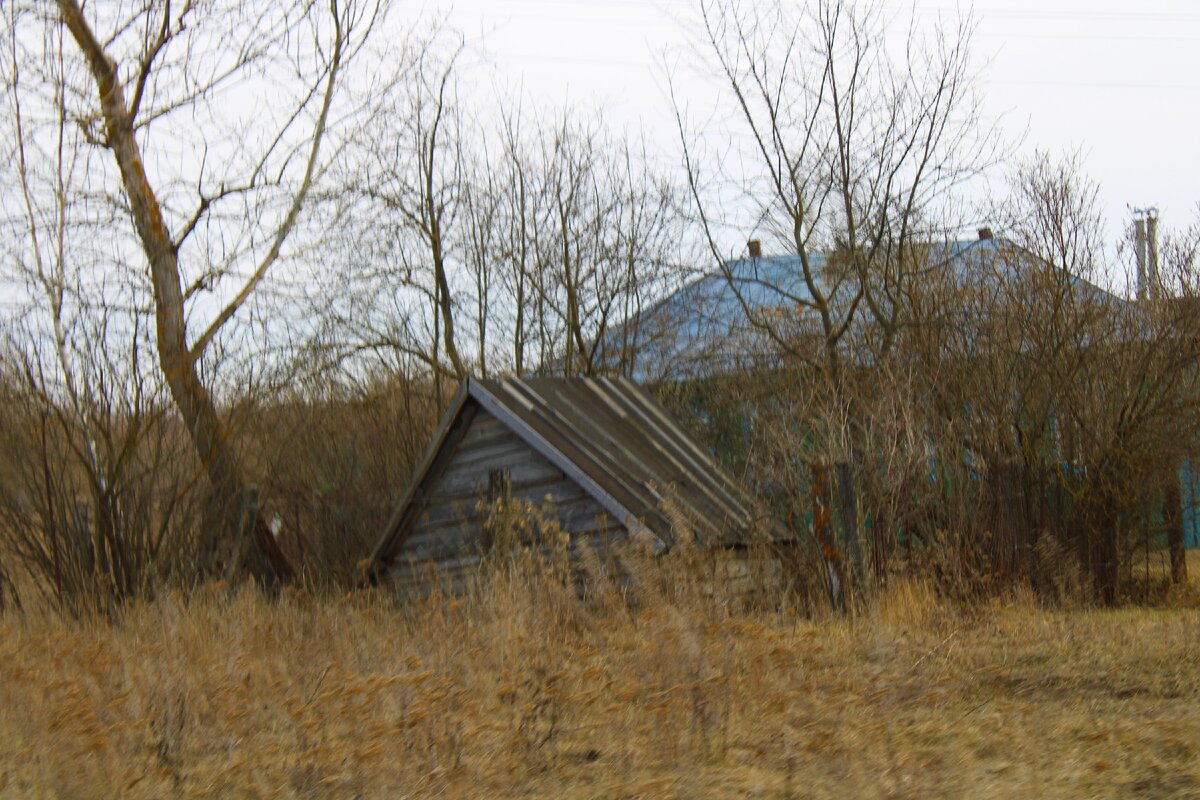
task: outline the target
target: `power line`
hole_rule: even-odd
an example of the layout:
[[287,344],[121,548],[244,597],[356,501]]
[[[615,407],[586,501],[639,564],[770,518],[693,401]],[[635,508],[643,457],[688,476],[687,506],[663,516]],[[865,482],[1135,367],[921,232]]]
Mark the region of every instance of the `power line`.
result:
[[653,60],[638,61],[626,59],[574,56],[559,56],[542,53],[498,53],[496,55],[498,61],[506,59],[510,60],[535,61],[561,63],[571,63],[644,70],[655,66]]
[[985,32],[976,34],[977,38],[1000,39],[1008,40],[1015,39],[1065,41],[1116,41],[1161,42],[1184,42],[1191,43],[1200,42],[1200,36],[1195,37],[1183,36],[1130,35],[1080,34],[1041,34]]
[[[995,8],[976,11],[977,18],[1035,19],[1040,20],[1133,22],[1155,23],[1200,22],[1200,14],[1180,12],[1114,11],[1042,9],[1000,9]],[[944,6],[905,6],[920,15],[942,14],[959,15],[963,12],[960,7]]]
[[1049,86],[1073,88],[1113,89],[1124,90],[1157,90],[1190,91],[1200,90],[1200,84],[1129,83],[1123,83],[1096,81],[1033,80],[991,79],[984,79],[985,83],[996,85],[1035,86]]
[[[610,8],[637,9],[661,13],[670,8],[683,9],[694,7],[694,0],[606,0],[602,5],[590,0],[511,0],[510,3],[488,3],[488,13],[512,19],[570,22],[596,22],[596,13],[574,14],[570,8],[591,12]],[[1100,22],[1104,21],[1158,23],[1200,22],[1200,13],[1174,12],[1041,9],[992,8],[977,11],[975,15],[980,18],[1002,18],[1022,20],[1051,20]],[[920,5],[899,2],[887,4],[894,11],[910,11],[918,15],[963,15],[963,8],[958,6]],[[551,7],[558,11],[568,8],[567,14],[535,12],[531,13],[520,10],[521,5],[530,6]],[[630,24],[628,19],[612,20],[610,24]]]

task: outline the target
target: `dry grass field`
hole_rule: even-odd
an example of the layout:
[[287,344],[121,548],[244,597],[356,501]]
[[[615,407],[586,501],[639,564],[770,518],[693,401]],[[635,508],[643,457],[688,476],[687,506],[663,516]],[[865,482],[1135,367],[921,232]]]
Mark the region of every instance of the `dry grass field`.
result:
[[35,613],[0,619],[0,797],[17,798],[732,797],[1200,797],[1200,615],[1189,592],[1152,608],[1047,610],[1020,595],[967,611],[941,602],[921,583],[899,582],[868,611],[848,619],[806,620],[782,612],[726,613],[703,599],[662,595],[633,612],[611,600],[585,609],[552,586],[499,576],[470,598],[404,609],[372,593],[322,600],[294,591],[272,601],[249,589],[209,588],[186,598],[175,594],[127,611],[118,622],[65,622]]

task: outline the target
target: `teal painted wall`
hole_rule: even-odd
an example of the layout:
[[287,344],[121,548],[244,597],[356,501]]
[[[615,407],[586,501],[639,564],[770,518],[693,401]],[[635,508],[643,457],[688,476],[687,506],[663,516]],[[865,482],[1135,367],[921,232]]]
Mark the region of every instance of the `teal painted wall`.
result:
[[1187,548],[1200,548],[1200,475],[1191,459],[1185,461],[1179,470],[1180,488],[1180,493],[1185,544]]

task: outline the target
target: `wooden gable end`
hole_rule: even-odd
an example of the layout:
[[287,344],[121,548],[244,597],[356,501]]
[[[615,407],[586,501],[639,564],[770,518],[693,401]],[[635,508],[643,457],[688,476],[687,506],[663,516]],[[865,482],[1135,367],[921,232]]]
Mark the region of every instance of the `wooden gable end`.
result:
[[556,519],[561,530],[569,535],[572,550],[587,546],[603,553],[612,542],[628,535],[623,525],[571,478],[489,411],[474,405],[464,427],[446,438],[416,494],[398,546],[390,560],[389,577],[398,584],[425,583],[433,574],[443,581],[478,565],[487,544],[484,533],[487,504],[502,484],[505,495],[532,505],[548,519]]

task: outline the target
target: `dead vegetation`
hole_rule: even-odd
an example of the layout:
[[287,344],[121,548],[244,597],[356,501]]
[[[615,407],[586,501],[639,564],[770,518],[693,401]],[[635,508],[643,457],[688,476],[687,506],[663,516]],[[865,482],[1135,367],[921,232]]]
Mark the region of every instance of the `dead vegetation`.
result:
[[73,622],[29,612],[0,619],[0,794],[6,797],[298,797],[466,796],[665,797],[1194,796],[1200,794],[1200,655],[1196,589],[1176,592],[1154,608],[1052,610],[1019,593],[968,609],[939,600],[927,582],[896,580],[869,610],[848,618],[805,619],[789,608],[734,614],[717,599],[646,582],[634,607],[602,594],[582,604],[557,581],[510,564],[494,567],[470,596],[399,607],[379,593],[320,598],[292,589],[272,601],[247,584],[235,589],[217,585],[129,607],[118,620]]
[[[291,3],[274,18],[228,1],[198,20],[187,3],[150,2],[104,14],[61,0],[55,13],[11,3],[3,11],[6,137],[3,287],[17,295],[0,324],[0,797],[755,796],[1200,796],[1196,587],[1185,580],[1179,470],[1200,448],[1200,227],[1163,237],[1161,278],[1135,297],[1113,295],[1126,254],[1103,246],[1095,189],[1072,160],[1018,166],[976,257],[957,259],[959,183],[1005,163],[973,78],[969,19],[911,40],[907,61],[880,59],[886,15],[837,0],[767,10],[722,0],[700,3],[697,51],[708,52],[750,161],[726,156],[726,128],[710,151],[678,101],[680,151],[668,157],[606,126],[606,108],[522,110],[521,92],[478,107],[462,36],[440,26],[399,30],[387,64],[364,41],[383,26],[388,2]],[[687,551],[632,570],[629,590],[599,587],[580,602],[570,579],[497,551],[471,593],[400,605],[385,590],[350,591],[456,380],[468,373],[650,374],[655,340],[690,329],[672,318],[643,326],[644,313],[696,271],[724,277],[759,351],[697,359],[737,370],[661,383],[713,451],[775,509],[796,536],[802,579],[746,601],[723,592],[733,577]],[[740,231],[799,261],[798,281],[754,286],[779,301],[752,309],[730,271],[743,247],[713,231]],[[224,115],[239,75],[278,82],[278,96],[249,129]],[[260,152],[227,164],[214,155],[227,146]],[[168,171],[151,191],[142,162]],[[124,86],[112,63],[136,67]]]

